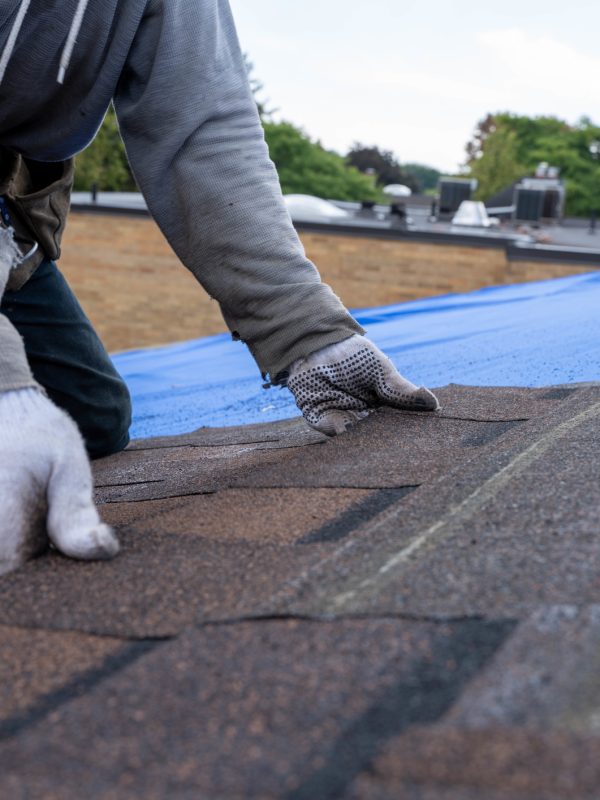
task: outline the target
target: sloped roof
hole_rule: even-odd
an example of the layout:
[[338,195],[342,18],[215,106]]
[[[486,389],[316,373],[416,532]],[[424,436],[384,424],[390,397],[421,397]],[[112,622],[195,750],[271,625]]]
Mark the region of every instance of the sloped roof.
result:
[[525,389],[449,386],[439,391],[443,412],[423,415],[382,410],[335,440],[326,440],[297,420],[235,428],[205,429],[179,437],[137,441],[124,453],[95,463],[97,494],[104,518],[119,528],[124,552],[113,562],[81,565],[51,553],[0,579],[0,794],[7,797],[82,798],[425,798],[429,800],[594,797],[600,784],[596,654],[600,637],[599,577],[600,386]]

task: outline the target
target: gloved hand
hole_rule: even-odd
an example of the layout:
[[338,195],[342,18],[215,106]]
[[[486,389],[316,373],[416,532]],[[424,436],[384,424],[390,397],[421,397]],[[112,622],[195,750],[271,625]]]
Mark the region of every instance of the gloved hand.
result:
[[89,463],[80,434],[74,422],[37,389],[28,388],[0,394],[0,574],[13,568],[45,548],[48,538],[65,555],[79,559],[107,559],[119,552],[119,543],[111,528],[101,522],[92,499],[92,477]]
[[361,335],[355,335],[339,343],[328,346],[294,362],[290,367],[287,385],[295,397],[296,403],[309,425],[330,437],[344,432],[349,425],[366,416],[376,407],[386,405],[399,409],[430,412],[440,409],[437,399],[428,389],[414,385],[400,375],[390,360],[371,342]]

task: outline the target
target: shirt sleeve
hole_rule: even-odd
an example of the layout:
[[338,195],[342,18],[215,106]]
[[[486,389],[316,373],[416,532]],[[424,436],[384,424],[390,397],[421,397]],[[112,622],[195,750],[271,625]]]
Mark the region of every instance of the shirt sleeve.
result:
[[183,264],[189,268],[210,295],[218,301],[230,330],[248,345],[262,372],[275,377],[297,358],[362,331],[307,258],[286,209],[275,168],[270,159],[227,0],[150,0],[132,47],[115,96],[115,107],[131,166],[150,211]]

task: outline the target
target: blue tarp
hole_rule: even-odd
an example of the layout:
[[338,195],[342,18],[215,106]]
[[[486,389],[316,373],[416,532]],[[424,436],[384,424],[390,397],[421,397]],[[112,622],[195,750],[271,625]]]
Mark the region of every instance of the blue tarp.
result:
[[[491,288],[354,312],[370,338],[390,356],[400,371],[416,383],[433,387],[456,383],[485,386],[536,386],[600,380],[600,271],[582,275],[539,282]],[[204,426],[225,426],[282,419],[298,413],[288,390],[264,390],[256,366],[244,346],[224,334],[163,347],[126,352],[114,356],[115,363],[131,389],[134,406],[133,437],[173,435]]]

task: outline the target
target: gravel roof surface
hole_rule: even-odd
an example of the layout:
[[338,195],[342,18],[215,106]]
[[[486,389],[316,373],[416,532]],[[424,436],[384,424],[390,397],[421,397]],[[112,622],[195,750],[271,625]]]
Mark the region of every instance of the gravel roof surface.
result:
[[0,578],[0,797],[58,800],[152,798],[411,800],[596,800],[600,782],[600,385],[532,390],[449,386],[438,391],[444,409],[438,415],[380,411],[335,440],[326,440],[297,420],[238,428],[204,429],[179,437],[137,441],[126,452],[94,464],[98,502],[104,519],[118,529],[124,550],[114,562],[81,565],[51,552]]

